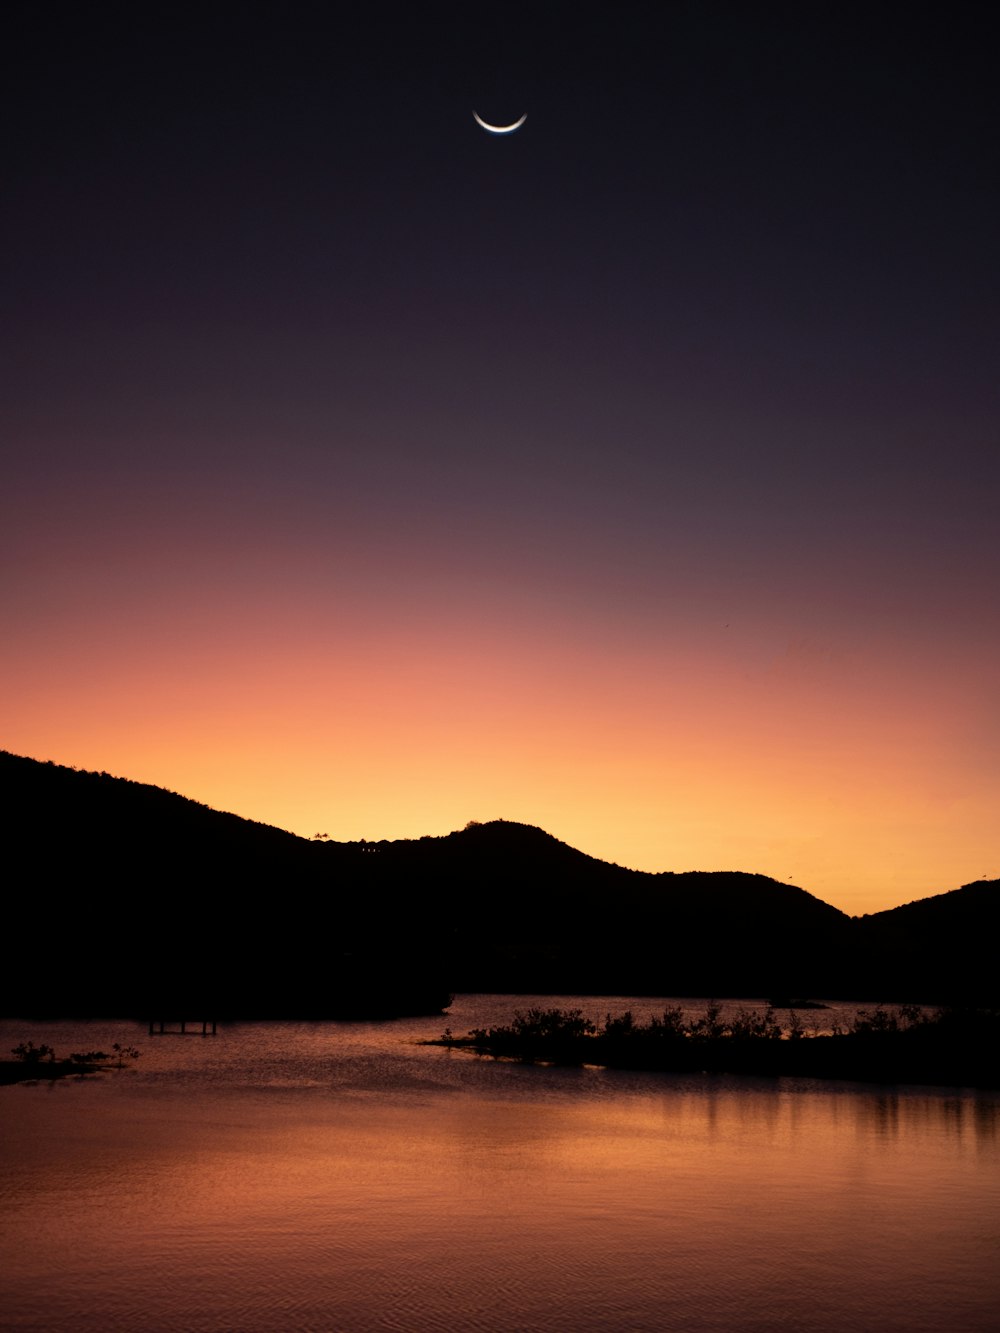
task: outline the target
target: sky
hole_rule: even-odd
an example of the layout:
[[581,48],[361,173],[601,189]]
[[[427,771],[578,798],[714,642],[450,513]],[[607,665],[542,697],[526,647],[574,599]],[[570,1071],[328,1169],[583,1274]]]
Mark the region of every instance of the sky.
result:
[[[1000,437],[1000,211],[997,52],[987,6],[958,3],[390,4],[39,5],[14,1],[1,18],[3,193],[1,219],[0,747],[156,784],[251,819],[340,840],[443,834],[476,818],[526,821],[595,856],[644,870],[741,869],[789,881],[856,915],[1000,875]],[[515,134],[488,135],[472,113],[498,124],[528,118]]]

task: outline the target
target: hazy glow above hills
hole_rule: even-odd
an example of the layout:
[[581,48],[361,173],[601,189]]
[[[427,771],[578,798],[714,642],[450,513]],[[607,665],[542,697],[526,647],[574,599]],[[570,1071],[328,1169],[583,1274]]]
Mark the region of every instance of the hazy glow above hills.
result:
[[[539,625],[531,653],[494,639],[450,644],[376,627],[345,656],[306,623],[285,620],[280,643],[266,648],[235,632],[203,661],[177,623],[165,625],[155,651],[142,653],[119,643],[114,653],[81,631],[19,683],[17,716],[5,718],[5,736],[13,750],[155,783],[209,804],[309,836],[320,831],[340,840],[442,834],[473,819],[500,817],[539,825],[569,844],[600,858],[647,870],[741,869],[789,879],[849,913],[877,910],[991,874],[993,802],[974,792],[950,746],[944,718],[916,728],[914,703],[905,697],[886,702],[854,692],[855,714],[824,716],[815,707],[815,668],[784,664],[751,680],[709,658],[700,664],[676,655],[662,671],[635,671],[646,644],[596,662]],[[967,722],[957,708],[953,727]]]
[[[1000,798],[996,753],[997,646],[991,625],[953,582],[906,596],[884,565],[841,570],[821,545],[744,553],[689,540],[687,553],[659,542],[650,518],[643,555],[626,523],[582,535],[567,525],[557,543],[547,515],[524,520],[519,530],[447,533],[447,512],[418,513],[397,495],[388,514],[319,516],[303,463],[289,461],[279,499],[237,491],[188,473],[188,486],[150,496],[134,480],[111,499],[87,479],[59,494],[45,523],[10,501],[4,533],[16,556],[4,598],[4,623],[18,627],[3,643],[0,718],[4,746],[14,752],[154,783],[214,806],[311,836],[391,838],[448,832],[473,818],[527,821],[592,855],[646,870],[741,869],[789,880],[850,913],[878,910],[998,873],[995,827]],[[800,585],[823,587],[816,605]]]

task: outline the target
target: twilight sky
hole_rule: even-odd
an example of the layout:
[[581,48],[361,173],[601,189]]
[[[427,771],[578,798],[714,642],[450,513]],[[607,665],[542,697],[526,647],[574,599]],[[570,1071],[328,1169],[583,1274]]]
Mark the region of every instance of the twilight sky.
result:
[[[444,833],[473,818],[525,820],[594,855],[646,870],[746,869],[793,881],[848,912],[873,911],[1000,872],[1000,386],[1000,80],[987,5],[713,2],[686,4],[411,4],[8,5],[0,22],[3,130],[0,566],[0,747],[151,782],[257,820],[344,840]],[[527,122],[510,137],[486,135],[471,114]]]

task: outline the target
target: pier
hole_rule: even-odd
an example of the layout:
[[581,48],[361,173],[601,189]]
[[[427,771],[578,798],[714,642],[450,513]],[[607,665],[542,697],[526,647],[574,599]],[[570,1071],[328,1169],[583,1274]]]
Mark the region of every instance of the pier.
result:
[[149,1035],[177,1034],[182,1035],[199,1035],[197,1030],[200,1023],[200,1036],[216,1035],[217,1029],[216,1020],[176,1020],[170,1021],[162,1019],[158,1021],[149,1020]]

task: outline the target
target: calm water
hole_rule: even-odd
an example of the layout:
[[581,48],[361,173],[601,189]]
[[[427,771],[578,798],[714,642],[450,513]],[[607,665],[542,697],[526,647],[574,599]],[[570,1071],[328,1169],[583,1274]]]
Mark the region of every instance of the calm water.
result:
[[[28,1037],[65,1053],[128,1041],[143,1050],[136,1068],[92,1079],[0,1088],[0,1324],[5,1329],[106,1333],[110,1330],[217,1331],[378,1330],[761,1330],[996,1331],[1000,1321],[1000,1097],[942,1090],[529,1068],[416,1045],[419,1038],[500,1019],[527,1000],[461,996],[447,1018],[384,1024],[260,1024],[226,1027],[214,1038],[148,1035],[134,1024],[0,1024],[0,1053]],[[624,1001],[575,1001],[594,1015],[627,1007]]]

